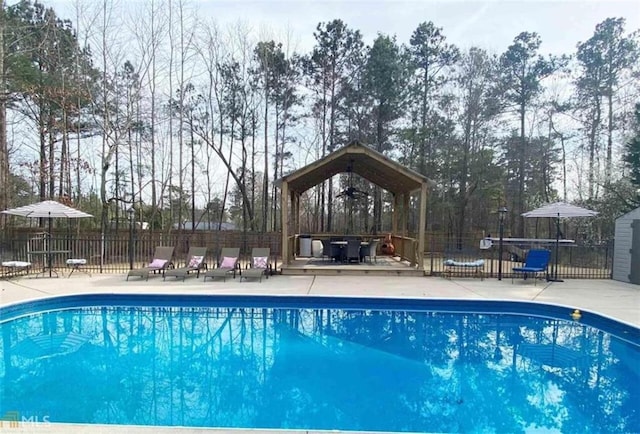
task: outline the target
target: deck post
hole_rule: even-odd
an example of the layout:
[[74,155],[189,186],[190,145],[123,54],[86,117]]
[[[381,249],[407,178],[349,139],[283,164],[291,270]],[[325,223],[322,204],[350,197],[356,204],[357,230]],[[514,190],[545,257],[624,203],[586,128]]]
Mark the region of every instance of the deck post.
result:
[[418,250],[416,254],[419,269],[424,269],[424,260],[425,238],[426,217],[427,195],[427,183],[423,181],[421,188],[421,192],[419,205],[420,205],[418,237]]
[[288,204],[289,200],[289,193],[288,182],[284,179],[282,183],[281,202],[281,214],[282,236],[282,262],[283,266],[289,265],[288,232],[289,221],[290,221]]

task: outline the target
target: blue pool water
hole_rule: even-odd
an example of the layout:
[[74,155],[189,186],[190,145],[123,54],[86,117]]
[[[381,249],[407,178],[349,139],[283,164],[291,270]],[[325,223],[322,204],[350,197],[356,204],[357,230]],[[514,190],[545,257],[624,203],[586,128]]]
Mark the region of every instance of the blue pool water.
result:
[[56,298],[0,309],[1,344],[0,385],[0,415],[17,415],[24,420],[56,422],[182,426],[440,432],[640,432],[640,330],[587,312],[578,322],[570,318],[571,309],[546,305],[506,302],[332,298],[90,295]]

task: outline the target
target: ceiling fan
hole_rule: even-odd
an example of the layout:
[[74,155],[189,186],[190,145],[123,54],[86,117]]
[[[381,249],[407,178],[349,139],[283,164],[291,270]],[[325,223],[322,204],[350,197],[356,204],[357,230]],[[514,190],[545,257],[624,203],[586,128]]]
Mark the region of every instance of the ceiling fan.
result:
[[349,199],[354,200],[365,198],[370,194],[353,186],[353,165],[354,161],[352,159],[347,167],[348,179],[348,186],[339,193],[336,197],[341,197]]

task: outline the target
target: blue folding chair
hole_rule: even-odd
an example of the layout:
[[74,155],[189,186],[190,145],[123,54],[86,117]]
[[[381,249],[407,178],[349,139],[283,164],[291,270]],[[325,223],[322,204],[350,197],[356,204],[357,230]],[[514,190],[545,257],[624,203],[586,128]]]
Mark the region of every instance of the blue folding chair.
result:
[[[544,273],[548,276],[548,267],[551,251],[543,249],[532,249],[527,254],[524,265],[521,267],[515,267],[512,269],[514,273],[523,273],[525,281],[530,273],[534,278],[534,285],[536,284],[536,280],[538,273]],[[512,276],[512,284],[513,282],[513,274]]]

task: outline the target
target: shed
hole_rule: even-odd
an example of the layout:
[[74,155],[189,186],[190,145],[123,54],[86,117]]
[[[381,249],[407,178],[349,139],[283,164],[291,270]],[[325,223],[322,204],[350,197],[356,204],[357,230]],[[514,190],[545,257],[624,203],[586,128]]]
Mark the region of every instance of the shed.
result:
[[614,280],[636,284],[640,284],[640,207],[616,219],[615,226],[615,239],[614,254],[612,276]]

